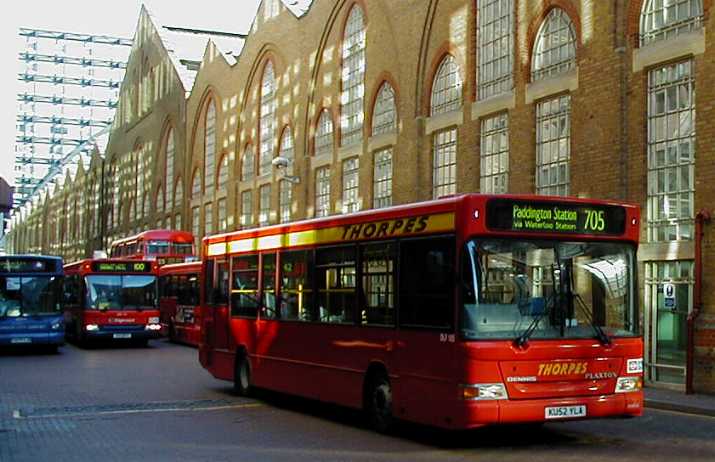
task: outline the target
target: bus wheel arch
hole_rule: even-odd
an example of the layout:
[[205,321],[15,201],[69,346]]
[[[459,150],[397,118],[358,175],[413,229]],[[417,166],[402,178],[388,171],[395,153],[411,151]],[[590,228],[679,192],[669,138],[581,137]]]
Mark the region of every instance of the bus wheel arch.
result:
[[234,391],[240,396],[250,396],[253,390],[253,387],[251,379],[251,367],[250,362],[246,348],[243,346],[237,347],[234,368]]
[[363,407],[370,426],[381,433],[387,433],[393,429],[394,424],[392,392],[392,388],[387,369],[384,364],[377,362],[372,362],[366,371],[363,386]]

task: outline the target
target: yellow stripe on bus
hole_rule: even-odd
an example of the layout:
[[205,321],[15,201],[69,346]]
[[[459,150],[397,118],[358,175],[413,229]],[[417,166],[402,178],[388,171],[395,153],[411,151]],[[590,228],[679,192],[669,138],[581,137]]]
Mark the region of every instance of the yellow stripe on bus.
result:
[[225,243],[216,243],[208,245],[208,256],[218,256],[228,254],[268,250],[308,245],[360,241],[374,239],[409,236],[430,233],[451,231],[455,229],[454,212],[386,220],[302,231],[236,240]]

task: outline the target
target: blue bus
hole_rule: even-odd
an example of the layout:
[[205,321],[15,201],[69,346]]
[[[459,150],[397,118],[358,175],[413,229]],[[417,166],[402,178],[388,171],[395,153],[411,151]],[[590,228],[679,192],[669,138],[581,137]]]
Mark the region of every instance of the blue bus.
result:
[[63,287],[63,261],[60,257],[25,255],[0,255],[0,346],[17,345],[41,345],[52,351],[56,351],[58,347],[64,344],[64,325],[62,305]]

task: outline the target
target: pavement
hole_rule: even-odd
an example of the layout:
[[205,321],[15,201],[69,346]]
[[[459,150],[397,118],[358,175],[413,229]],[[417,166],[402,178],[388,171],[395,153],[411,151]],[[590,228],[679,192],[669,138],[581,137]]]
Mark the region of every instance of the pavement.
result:
[[675,391],[650,387],[645,387],[645,407],[655,409],[679,412],[689,414],[715,417],[715,395],[701,394],[694,394],[688,395],[680,391]]

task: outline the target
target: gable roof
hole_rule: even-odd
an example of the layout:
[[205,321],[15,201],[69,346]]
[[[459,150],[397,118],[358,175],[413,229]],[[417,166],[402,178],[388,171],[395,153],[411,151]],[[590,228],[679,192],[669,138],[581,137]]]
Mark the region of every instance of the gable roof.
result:
[[310,8],[314,0],[281,0],[284,6],[294,15],[299,18],[306,14]]

